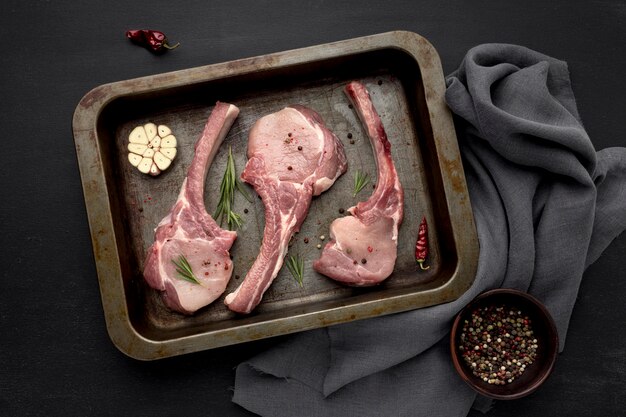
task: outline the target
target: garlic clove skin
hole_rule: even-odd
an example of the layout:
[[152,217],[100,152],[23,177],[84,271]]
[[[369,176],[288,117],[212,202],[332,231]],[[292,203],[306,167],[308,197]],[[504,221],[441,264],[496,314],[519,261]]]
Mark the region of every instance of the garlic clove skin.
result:
[[159,175],[161,172],[154,162],[152,162],[149,173],[150,175],[155,176]]

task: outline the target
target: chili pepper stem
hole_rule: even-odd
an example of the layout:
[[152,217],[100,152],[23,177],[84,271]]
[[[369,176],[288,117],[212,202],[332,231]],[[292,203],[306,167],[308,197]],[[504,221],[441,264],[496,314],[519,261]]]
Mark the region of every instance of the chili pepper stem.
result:
[[177,43],[174,45],[170,45],[166,42],[165,42],[161,45],[165,48],[169,50],[171,50],[177,48],[180,44],[181,43]]
[[431,267],[429,266],[424,266],[425,259],[421,259],[417,261],[421,270],[427,270]]

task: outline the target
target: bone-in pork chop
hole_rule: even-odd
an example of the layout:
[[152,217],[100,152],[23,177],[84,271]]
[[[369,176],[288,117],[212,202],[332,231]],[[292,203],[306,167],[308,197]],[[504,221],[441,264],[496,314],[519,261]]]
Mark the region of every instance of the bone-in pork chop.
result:
[[370,139],[378,169],[376,187],[369,199],[347,210],[352,215],[334,220],[330,227],[330,240],[324,248],[320,258],[313,263],[313,268],[320,273],[345,284],[353,286],[369,286],[378,284],[387,278],[392,273],[397,256],[398,229],[403,217],[403,191],[391,155],[391,146],[379,116],[364,85],[358,82],[352,82],[345,87],[345,92],[351,101]]
[[[223,230],[206,211],[203,197],[205,180],[208,169],[219,147],[239,113],[239,109],[234,105],[218,102],[214,108],[195,147],[195,153],[177,200],[169,214],[162,219],[155,230],[155,240],[148,252],[144,268],[144,278],[150,286],[162,292],[165,303],[173,310],[186,314],[191,314],[217,299],[224,291],[232,273],[232,262],[229,256],[229,250],[237,236],[235,232]],[[192,276],[185,272],[185,266],[189,266]]]
[[322,118],[314,111],[298,104],[260,118],[251,128],[248,146],[248,162],[241,176],[243,180],[251,184],[262,199],[265,207],[265,227],[260,252],[241,285],[225,298],[225,304],[235,312],[248,313],[256,307],[283,265],[283,259],[286,254],[290,238],[299,229],[307,214],[312,197],[328,189],[347,168],[346,159],[342,143],[324,124]]

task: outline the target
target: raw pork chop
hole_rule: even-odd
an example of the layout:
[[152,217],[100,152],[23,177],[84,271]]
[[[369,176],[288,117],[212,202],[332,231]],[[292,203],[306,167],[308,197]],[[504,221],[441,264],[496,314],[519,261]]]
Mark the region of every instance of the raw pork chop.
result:
[[392,273],[397,255],[398,228],[403,218],[403,191],[391,155],[391,146],[380,119],[364,85],[358,82],[352,82],[345,87],[345,92],[353,104],[366,130],[373,148],[378,170],[376,188],[368,200],[359,203],[347,211],[353,215],[337,219],[330,226],[330,240],[323,250],[320,258],[313,263],[313,269],[333,279],[352,286],[369,286],[378,284],[384,280]]
[[[169,214],[162,219],[155,230],[155,241],[148,252],[144,268],[144,278],[150,286],[163,292],[164,301],[171,309],[186,314],[191,314],[212,302],[223,293],[232,273],[232,262],[229,256],[229,250],[237,236],[235,232],[223,230],[206,211],[203,197],[205,178],[209,167],[219,147],[239,113],[239,109],[234,105],[217,102],[195,147],[195,153],[177,200]],[[173,261],[179,262],[181,255],[186,258],[199,284],[182,279]]]
[[313,195],[318,195],[329,188],[346,169],[347,165],[342,143],[324,124],[320,116],[314,111],[303,106],[295,105],[261,118],[251,128],[248,146],[248,162],[241,176],[243,180],[251,184],[262,199],[265,206],[265,228],[260,252],[241,285],[232,293],[226,296],[225,302],[229,309],[241,313],[248,313],[256,307],[282,266],[290,238],[299,229],[307,214]]

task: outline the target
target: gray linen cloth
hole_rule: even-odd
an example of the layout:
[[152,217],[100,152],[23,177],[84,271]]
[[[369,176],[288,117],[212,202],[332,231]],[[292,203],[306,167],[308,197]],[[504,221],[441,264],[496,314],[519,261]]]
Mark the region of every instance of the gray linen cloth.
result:
[[562,350],[569,321],[583,272],[626,227],[626,148],[611,148],[596,152],[578,114],[566,63],[520,46],[486,43],[470,50],[457,71],[447,78],[446,100],[455,117],[458,136],[479,238],[480,252],[477,275],[472,287],[456,301],[428,308],[305,332],[287,338],[285,342],[241,364],[237,369],[233,401],[262,416],[465,416],[475,401],[477,396],[456,374],[451,363],[447,336],[454,316],[468,302],[484,290],[500,287],[513,288],[529,292],[545,303],[557,323]]

